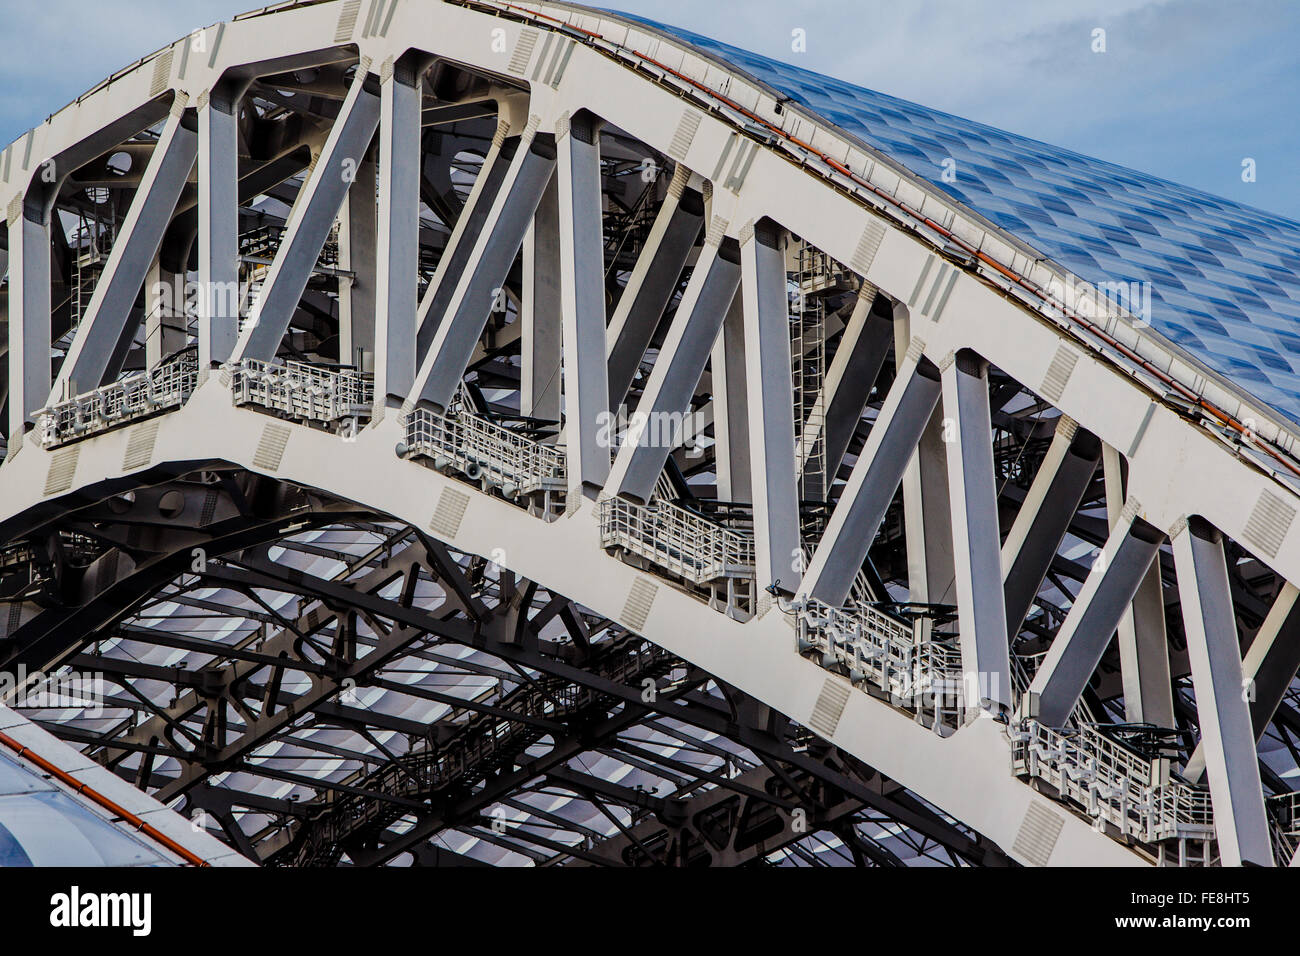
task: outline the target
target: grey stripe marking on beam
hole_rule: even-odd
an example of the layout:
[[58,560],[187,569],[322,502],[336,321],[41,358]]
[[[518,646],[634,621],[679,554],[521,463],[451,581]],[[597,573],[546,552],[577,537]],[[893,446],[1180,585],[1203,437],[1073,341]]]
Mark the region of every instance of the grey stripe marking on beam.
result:
[[539,35],[537,30],[525,29],[521,33],[518,39],[510,61],[507,68],[509,72],[522,76],[526,70],[532,56]]
[[622,620],[632,630],[638,633],[643,630],[658,590],[658,586],[643,578],[637,578],[631,587],[623,609]]
[[1030,863],[1039,867],[1047,865],[1064,824],[1064,817],[1046,808],[1036,802],[1031,804],[1025,815],[1012,847],[1013,852],[1020,854]]
[[909,306],[915,307],[918,301],[925,282],[936,260],[935,256],[928,256],[915,286],[908,300]]
[[290,428],[284,425],[268,424],[264,428],[253,458],[253,466],[269,471],[276,471],[280,467],[285,449],[290,436]]
[[443,538],[449,540],[454,539],[458,532],[470,499],[468,494],[452,488],[444,488],[440,495],[439,500],[429,524],[430,529]]
[[1260,495],[1250,515],[1244,530],[1244,536],[1255,544],[1267,556],[1271,558],[1276,556],[1295,518],[1296,510],[1270,491],[1264,490]]
[[834,678],[827,678],[815,704],[809,722],[811,728],[826,738],[832,737],[835,732],[850,695],[850,686],[842,680]]

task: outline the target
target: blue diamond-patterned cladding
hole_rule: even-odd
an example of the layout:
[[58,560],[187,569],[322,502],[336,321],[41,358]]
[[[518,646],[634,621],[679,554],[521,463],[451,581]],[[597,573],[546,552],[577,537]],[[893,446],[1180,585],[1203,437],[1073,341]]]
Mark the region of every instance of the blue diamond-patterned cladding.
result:
[[[1145,282],[1150,291],[1152,327],[1199,361],[1296,423],[1300,423],[1300,223],[1188,187],[805,70],[688,31],[625,14],[619,15],[665,33],[747,73],[883,153],[1088,282]],[[956,182],[943,182],[944,161],[955,160]]]

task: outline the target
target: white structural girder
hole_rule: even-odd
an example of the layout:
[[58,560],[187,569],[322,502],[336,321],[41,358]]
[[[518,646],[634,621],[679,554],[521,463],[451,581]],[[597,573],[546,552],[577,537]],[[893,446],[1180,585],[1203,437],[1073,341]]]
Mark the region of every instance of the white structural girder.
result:
[[1062,417],[1047,453],[1029,489],[1001,549],[1005,600],[1009,637],[1014,638],[1019,632],[1083,497],[1094,476],[1101,452],[1101,443],[1067,417]]
[[987,362],[970,352],[960,351],[947,362],[941,373],[949,494],[953,532],[955,583],[964,678],[972,694],[977,686],[980,707],[1009,709],[1013,704],[1006,618],[1000,567],[1000,536],[992,445]]
[[[952,529],[948,500],[946,451],[943,435],[942,410],[935,407],[902,476],[901,487],[903,500],[909,601],[918,604],[953,605],[955,579],[952,551]],[[901,373],[910,346],[912,322],[906,306],[894,305],[895,374]],[[930,641],[934,628],[934,620],[929,616],[919,619],[920,639]]]
[[[685,168],[712,169],[739,123],[707,98],[706,86],[729,91],[781,131],[809,123],[814,140],[836,156],[834,168],[808,153],[806,170],[789,161],[795,150],[779,140],[755,150],[731,220],[771,218],[846,264],[862,249],[861,276],[897,300],[930,274],[943,242],[880,197],[914,194],[933,216],[1003,267],[1036,280],[1060,271],[914,177],[731,71],[680,50],[685,74],[703,78],[690,89],[666,75],[661,83],[609,56],[628,25],[608,15],[547,5],[547,12],[582,25],[591,44],[576,44],[562,83],[533,83],[531,107],[549,117],[588,109],[664,153],[681,128],[692,128],[671,153]],[[1046,317],[1024,296],[995,287],[1003,273],[977,265],[959,268],[945,290],[944,315],[922,315],[935,294],[911,296],[918,311],[910,334],[924,337],[927,362],[969,348],[1036,392],[1058,356],[1075,369],[1052,403],[1128,460],[1128,494],[1143,500],[1150,525],[1169,530],[1183,514],[1200,514],[1249,549],[1262,548],[1245,529],[1266,493],[1290,508],[1299,502],[1295,482],[1280,466],[1150,398],[1165,393],[1157,378],[1070,321]],[[1140,858],[1006,775],[1006,738],[995,720],[976,721],[943,740],[794,652],[788,627],[778,614],[759,615],[744,624],[726,619],[680,592],[661,586],[636,630],[805,723],[828,688],[849,693],[837,725],[821,734],[1012,849],[1027,812],[1058,814],[1062,822],[1051,862],[1138,862]],[[251,461],[266,416],[230,407],[229,397],[210,379],[184,408],[159,417],[152,464],[217,458],[288,481],[315,485],[423,527],[443,495],[469,499],[462,523],[442,536],[455,545],[484,555],[510,540],[509,567],[617,619],[634,585],[654,587],[651,577],[597,552],[588,512],[552,523],[536,522],[513,505],[391,456],[400,433],[392,415],[345,446],[327,432],[290,425],[283,458],[274,469]],[[789,363],[783,271],[772,266],[765,314],[745,296],[747,380],[753,475],[794,484],[793,423],[763,406],[789,385],[766,375]],[[519,24],[520,8],[493,16],[447,3],[431,19],[426,6],[399,4],[392,10],[383,35],[348,36],[375,63],[417,46],[489,74],[501,72],[501,55],[480,42],[486,26],[503,29],[507,47],[546,23]],[[317,51],[338,44],[338,5],[325,2],[264,13],[227,25],[225,44],[205,63],[191,58],[185,89],[207,89],[226,70],[284,55],[287,42]],[[149,60],[97,88],[30,134],[27,152],[60,156],[103,124],[97,117],[132,115],[155,98],[157,61]],[[1117,322],[1113,336],[1197,394],[1261,423],[1260,432],[1284,450],[1296,441],[1258,401],[1189,363],[1155,333]],[[1247,796],[1235,808],[1223,789],[1247,761],[1237,743],[1207,748],[1211,780],[1223,832],[1238,836],[1225,861],[1253,858],[1258,841],[1258,777],[1236,787]],[[63,459],[70,494],[95,481],[120,479],[132,426],[79,441],[79,459]],[[0,500],[6,515],[42,505],[53,457],[33,446],[0,468]],[[999,578],[998,545],[983,528],[976,546],[969,543],[968,524],[957,512],[959,606],[973,604],[973,553]],[[1192,663],[1202,713],[1214,711],[1216,691],[1240,693],[1212,664],[1220,642],[1209,614],[1200,613],[1204,661]],[[929,424],[935,439],[907,470],[908,548],[940,510],[927,496],[926,525],[917,525],[914,487],[936,475],[942,419]],[[794,498],[762,486],[754,490],[768,583],[783,560],[771,522],[774,500],[797,526]],[[1300,581],[1300,530],[1288,524],[1268,546],[1269,565],[1282,577]],[[39,378],[49,339],[41,340],[40,315],[28,315],[13,338],[26,344],[10,357]],[[30,252],[18,267],[21,299],[43,295],[48,318],[48,258]],[[954,501],[969,501],[971,462],[960,459],[952,477]],[[32,170],[17,159],[0,173],[8,196]],[[990,613],[962,620],[962,639],[989,634]],[[942,600],[951,576],[939,570],[925,584],[926,600]],[[24,229],[10,216],[11,257],[23,260]],[[14,392],[19,422],[45,399]],[[455,271],[456,281],[482,270],[469,249]],[[1225,586],[1213,599],[1214,621],[1230,619]],[[452,389],[466,364],[450,360]],[[994,513],[983,491],[971,508]],[[872,186],[853,186],[839,164]],[[456,310],[437,309],[428,330]],[[767,468],[772,448],[783,468]],[[635,52],[625,47],[616,54],[631,63]],[[366,467],[338,468],[351,459]]]
[[557,154],[558,210],[562,328],[565,436],[568,465],[569,494],[574,501],[578,495],[596,496],[610,474],[610,445],[606,426],[608,383],[605,359],[605,307],[602,181],[598,122],[589,112],[562,117],[557,132]]
[[609,408],[614,411],[624,401],[645,353],[676,288],[703,224],[706,209],[701,194],[687,186],[690,176],[686,168],[679,165],[640,254],[612,315],[607,334],[609,390]]
[[80,320],[51,393],[52,403],[99,387],[124,355],[123,338],[130,333],[131,313],[151,265],[156,258],[176,204],[194,166],[198,148],[198,133],[188,125],[185,97],[178,97],[162,130],[95,289],[85,314]]
[[560,283],[561,271],[560,244],[555,240],[560,234],[559,186],[554,176],[542,196],[532,223],[525,236],[522,254],[523,278],[519,317],[521,352],[520,410],[522,415],[550,422],[559,422],[561,417],[563,317]]
[[239,260],[239,194],[238,119],[232,97],[220,84],[198,108],[198,277],[201,291],[198,307],[197,341],[200,375],[231,358],[237,342],[240,307]]
[[745,357],[743,297],[738,293],[734,297],[724,319],[721,331],[715,343],[710,362],[712,376],[717,494],[720,501],[747,503],[751,501],[751,477],[749,473],[749,444]]
[[453,227],[445,248],[419,307],[417,342],[419,361],[423,361],[465,269],[519,146],[519,137],[509,138],[510,124],[505,118],[499,120],[493,140],[460,214]]
[[163,359],[184,347],[186,340],[186,311],[183,275],[165,268],[159,255],[150,266],[145,283],[145,308],[144,321],[146,367],[152,368],[158,365]]
[[361,372],[372,372],[375,366],[378,221],[378,165],[371,149],[358,165],[355,179],[349,189],[338,218],[339,312],[339,358],[342,365],[354,365]]
[[761,220],[741,233],[741,289],[744,317],[747,406],[757,584],[762,588],[793,594],[799,590],[803,560],[800,532],[792,395],[793,391],[785,262],[787,233],[769,220]]
[[[883,299],[878,299],[875,289],[868,286],[859,297],[826,374],[826,381],[817,400],[823,410],[821,414],[813,416],[815,426],[824,432],[825,487],[823,494],[828,492],[864,412],[880,372],[888,356],[895,334],[892,311]],[[807,455],[809,442],[805,441],[803,458]]]
[[[1117,635],[1126,717],[1130,722],[1145,723],[1164,728],[1177,727],[1174,710],[1161,566],[1158,560],[1153,562],[1139,585],[1131,607],[1120,620]],[[1108,522],[1112,531],[1123,517],[1126,499],[1123,461],[1117,450],[1104,444],[1102,454]]]
[[1136,502],[1131,502],[1099,555],[1028,689],[1032,700],[1037,699],[1036,715],[1043,724],[1055,727],[1063,726],[1097,666],[1164,540],[1164,534],[1135,516],[1138,509]]
[[1220,856],[1225,865],[1274,865],[1270,834],[1263,798],[1258,758],[1242,671],[1241,657],[1221,534],[1201,518],[1194,517],[1171,535],[1199,725]]
[[[273,470],[252,461],[268,419],[258,411],[232,405],[229,392],[214,375],[182,407],[159,418],[153,465],[213,458],[286,482],[311,486],[423,529],[445,501],[463,501],[466,509],[454,531],[441,524],[435,536],[457,549],[488,556],[508,542],[499,557],[512,571],[589,607],[806,725],[828,683],[847,690],[845,708],[830,740],[1009,849],[1030,806],[1055,815],[1061,827],[1051,861],[1140,866],[1144,858],[1093,830],[1087,821],[1065,812],[1015,779],[1007,770],[1008,745],[1000,723],[979,719],[946,739],[799,655],[785,615],[774,612],[744,623],[730,619],[684,592],[658,584],[647,574],[601,552],[596,509],[584,509],[561,521],[541,522],[512,503],[466,486],[462,481],[396,457],[392,448],[406,433],[392,414],[346,441],[328,431],[291,423],[271,425],[290,430],[282,458]],[[42,504],[44,478],[56,453],[34,446],[0,469],[0,521]],[[70,493],[80,494],[105,481],[122,488],[124,449],[144,423],[84,440]],[[626,604],[629,595],[651,593],[650,613],[633,627]]]
[[648,380],[634,419],[616,456],[607,487],[612,493],[642,504],[647,502],[673,447],[687,436],[683,421],[741,279],[740,252],[734,240],[726,239],[721,228],[712,229]]
[[376,417],[384,406],[400,406],[412,389],[416,370],[417,292],[420,223],[419,218],[422,82],[416,69],[405,58],[394,64],[386,64],[380,90],[379,153],[379,229],[377,238],[374,385]]
[[919,342],[907,352],[896,377],[811,560],[803,580],[802,593],[831,606],[843,605],[923,432],[941,396],[939,369],[922,356]]
[[556,166],[556,146],[552,134],[536,134],[537,123],[534,118],[529,124],[499,188],[442,317],[427,316],[426,321],[436,322],[436,331],[418,373],[409,401],[424,400],[439,409],[448,407],[492,312],[504,303],[504,283]]
[[[1250,709],[1256,742],[1261,739],[1285,697],[1300,667],[1300,599],[1300,589],[1286,582],[1274,601],[1267,616],[1257,631],[1242,659],[1243,682]],[[1205,753],[1203,745],[1198,743],[1182,774],[1192,782],[1200,782],[1205,770]]]
[[369,63],[362,62],[319,156],[291,209],[281,241],[259,297],[239,337],[232,360],[252,359],[267,361],[273,360],[289,327],[318,260],[321,251],[374,136],[381,115],[381,97],[370,89]]
[[42,208],[29,209],[24,196],[14,198],[8,209],[8,256],[9,278],[8,313],[8,360],[9,453],[16,451],[26,426],[34,421],[35,413],[46,404],[51,388],[51,265],[49,213]]

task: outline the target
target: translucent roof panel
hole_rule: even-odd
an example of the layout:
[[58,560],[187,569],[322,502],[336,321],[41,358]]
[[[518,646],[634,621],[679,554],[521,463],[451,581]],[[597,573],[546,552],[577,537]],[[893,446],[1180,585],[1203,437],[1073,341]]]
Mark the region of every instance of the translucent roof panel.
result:
[[[1090,283],[1148,283],[1151,327],[1196,359],[1295,422],[1300,422],[1300,223],[1191,188],[785,64],[682,29],[619,14],[659,30],[745,72],[897,162]],[[946,160],[955,160],[955,182],[943,181]]]
[[4,754],[0,752],[0,867],[47,866],[138,866],[167,865],[163,857],[135,837]]

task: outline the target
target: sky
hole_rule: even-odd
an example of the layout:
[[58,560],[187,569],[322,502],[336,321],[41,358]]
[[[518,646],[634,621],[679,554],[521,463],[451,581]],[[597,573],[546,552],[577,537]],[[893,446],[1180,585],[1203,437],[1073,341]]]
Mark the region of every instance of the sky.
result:
[[[676,25],[850,82],[1140,170],[1300,220],[1300,0],[757,0],[608,0],[608,6]],[[0,33],[7,42],[0,66],[0,146],[8,143],[111,73],[191,31],[248,10],[255,0],[0,0]],[[1243,161],[1253,159],[1254,181],[1243,181]],[[795,51],[796,30],[802,30],[805,50]],[[1097,50],[1099,31],[1104,31],[1104,53]]]

